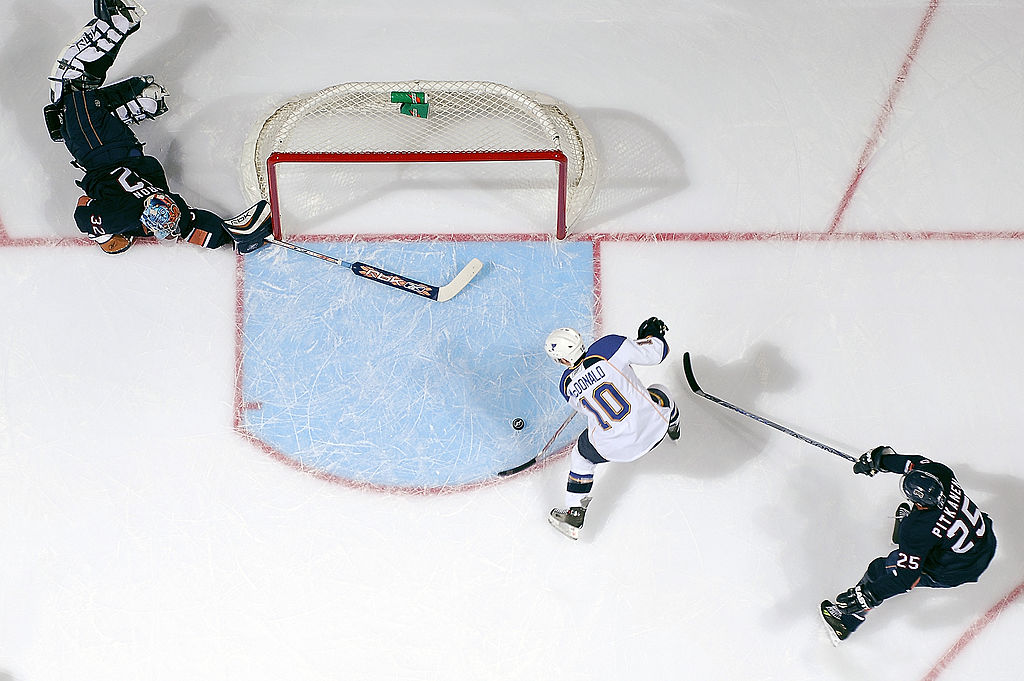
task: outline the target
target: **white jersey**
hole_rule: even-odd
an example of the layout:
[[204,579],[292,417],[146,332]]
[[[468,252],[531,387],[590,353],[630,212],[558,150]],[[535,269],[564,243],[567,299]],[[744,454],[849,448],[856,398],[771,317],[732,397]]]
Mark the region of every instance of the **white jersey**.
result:
[[561,393],[571,407],[588,418],[588,439],[605,460],[623,462],[632,461],[644,455],[665,436],[671,413],[671,407],[657,404],[630,365],[656,365],[663,361],[668,351],[666,343],[659,338],[649,337],[634,341],[618,335],[607,335],[592,343],[579,365],[563,372],[560,384]]

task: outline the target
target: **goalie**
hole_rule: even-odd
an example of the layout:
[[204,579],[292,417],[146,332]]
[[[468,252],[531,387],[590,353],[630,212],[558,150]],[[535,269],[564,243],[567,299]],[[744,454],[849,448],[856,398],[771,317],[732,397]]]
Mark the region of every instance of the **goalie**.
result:
[[85,176],[77,183],[85,192],[75,211],[76,226],[106,253],[124,253],[137,237],[149,236],[163,240],[183,240],[212,250],[232,241],[239,253],[248,253],[262,246],[272,229],[269,205],[263,200],[233,219],[223,220],[210,211],[190,207],[179,194],[171,193],[160,161],[143,153],[142,145],[129,126],[166,113],[166,91],[150,76],[137,76],[102,88],[106,74],[127,37],[139,29],[144,8],[119,0],[94,0],[94,18],[85,26],[80,36],[65,48],[57,60],[50,77],[51,101],[43,110],[51,140],[63,142]]

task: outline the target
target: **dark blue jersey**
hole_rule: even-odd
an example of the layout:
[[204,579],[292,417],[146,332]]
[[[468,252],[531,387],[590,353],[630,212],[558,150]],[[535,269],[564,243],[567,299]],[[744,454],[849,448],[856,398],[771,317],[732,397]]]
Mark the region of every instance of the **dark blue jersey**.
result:
[[944,465],[917,455],[893,454],[881,457],[880,469],[904,475],[912,470],[922,470],[933,474],[941,481],[946,494],[945,504],[937,508],[924,508],[915,505],[899,527],[899,548],[891,553],[885,561],[885,574],[871,584],[871,590],[880,600],[906,591],[917,585],[924,575],[934,582],[933,586],[955,586],[963,583],[976,581],[992,559],[997,546],[991,519],[976,506],[963,490],[951,469]]
[[144,156],[131,156],[118,165],[88,171],[80,184],[86,193],[76,208],[75,219],[80,231],[93,236],[110,235],[149,236],[140,220],[145,199],[152,194],[161,193],[168,196],[177,204],[182,216],[180,229],[183,240],[208,248],[216,248],[232,241],[221,219],[209,211],[190,208],[181,196],[170,191],[161,165],[155,158]]
[[133,78],[111,86],[93,90],[67,92],[61,102],[63,113],[63,124],[60,132],[66,146],[78,165],[87,171],[115,164],[130,156],[141,156],[142,145],[129,127],[115,113],[115,109],[142,92],[147,83],[143,78]]
[[168,195],[176,202],[186,223],[189,208],[181,197],[169,191],[162,167],[156,159],[142,155],[126,158],[118,165],[88,171],[80,183],[87,196],[88,201],[80,201],[75,213],[75,219],[80,231],[91,235],[114,234],[137,236],[147,235],[140,220],[145,199],[150,195],[161,193]]

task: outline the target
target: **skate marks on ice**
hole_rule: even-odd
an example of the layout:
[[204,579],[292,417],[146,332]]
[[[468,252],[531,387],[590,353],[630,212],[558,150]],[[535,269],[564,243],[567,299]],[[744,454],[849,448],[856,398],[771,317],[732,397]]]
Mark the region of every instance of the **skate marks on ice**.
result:
[[[567,323],[593,328],[593,249],[587,242],[553,248],[547,241],[439,243],[425,240],[400,243],[323,242],[316,247],[335,257],[365,259],[421,278],[445,276],[472,256],[487,263],[484,270],[455,299],[442,306],[352,277],[342,268],[332,268],[285,251],[260,250],[245,259],[242,299],[240,429],[261,443],[268,452],[312,473],[356,485],[416,492],[448,490],[492,480],[497,472],[530,458],[541,449],[565,418],[548,360],[539,350],[548,330]],[[521,417],[527,426],[517,431],[510,422]]]

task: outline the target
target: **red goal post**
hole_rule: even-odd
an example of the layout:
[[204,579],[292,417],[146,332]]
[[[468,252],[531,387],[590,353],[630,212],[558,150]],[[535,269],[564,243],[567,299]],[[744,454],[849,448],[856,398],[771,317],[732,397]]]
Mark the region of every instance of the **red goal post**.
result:
[[[595,184],[596,166],[590,134],[564,104],[545,95],[517,91],[504,85],[477,81],[407,81],[401,82],[345,83],[287,102],[266,119],[248,145],[244,187],[252,200],[262,196],[271,202],[277,232],[281,231],[279,171],[288,164],[331,164],[346,174],[345,183],[359,184],[359,164],[502,163],[548,160],[558,164],[554,235],[562,240],[587,206]],[[338,197],[327,191],[302,199],[312,204],[329,203]]]

